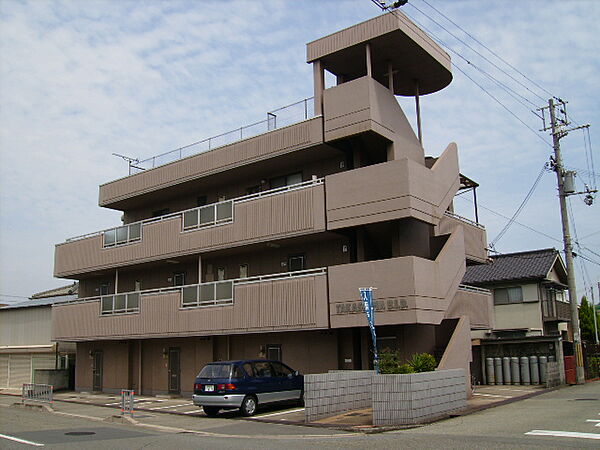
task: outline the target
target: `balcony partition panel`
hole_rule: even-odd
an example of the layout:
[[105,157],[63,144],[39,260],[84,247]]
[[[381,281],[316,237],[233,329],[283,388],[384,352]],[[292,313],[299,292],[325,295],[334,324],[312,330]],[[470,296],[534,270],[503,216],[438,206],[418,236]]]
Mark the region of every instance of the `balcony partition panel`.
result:
[[[234,333],[285,330],[320,329],[328,327],[327,276],[325,269],[315,269],[297,274],[274,274],[269,277],[257,277],[158,290],[78,300],[55,305],[53,311],[53,339],[71,341],[84,341],[88,340],[226,334]],[[104,308],[112,308],[111,314],[103,314]],[[136,309],[128,313],[127,309]]]
[[[322,180],[304,183],[297,188],[291,186],[272,194],[217,203],[178,214],[167,215],[154,221],[142,224],[138,234],[143,235],[136,242],[104,248],[107,232],[57,244],[55,254],[55,276],[68,277],[93,271],[164,259],[207,251],[311,233],[325,231],[324,190]],[[129,238],[133,235],[129,225]],[[134,227],[134,237],[138,229]]]

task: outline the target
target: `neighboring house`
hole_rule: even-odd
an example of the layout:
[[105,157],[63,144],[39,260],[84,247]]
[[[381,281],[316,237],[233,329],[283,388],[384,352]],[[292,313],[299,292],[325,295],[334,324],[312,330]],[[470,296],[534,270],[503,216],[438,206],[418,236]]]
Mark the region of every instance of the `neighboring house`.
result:
[[[372,366],[371,341],[358,287],[374,287],[376,329],[382,345],[399,350],[407,357],[416,352],[436,353],[442,368],[468,367],[471,359],[471,328],[490,329],[491,297],[486,290],[460,287],[466,265],[487,262],[485,229],[481,226],[451,213],[453,197],[460,190],[477,186],[459,173],[457,146],[451,143],[438,158],[428,158],[394,95],[416,96],[436,92],[451,83],[450,57],[432,40],[399,12],[400,19],[388,13],[307,44],[307,61],[313,65],[315,98],[269,114],[268,120],[172,153],[131,165],[134,174],[100,185],[99,206],[123,211],[124,225],[71,239],[56,246],[55,276],[80,280],[78,301],[54,305],[53,339],[77,343],[76,389],[112,392],[127,388],[146,394],[190,394],[196,373],[209,361],[261,357],[281,359],[304,374],[337,369],[365,369]],[[337,86],[324,88],[324,70],[337,75]]]
[[77,298],[77,282],[68,286],[39,293],[32,295],[30,300],[25,301],[0,308],[0,389],[7,388],[21,388],[22,384],[36,382],[36,369],[66,369],[73,365],[75,349],[73,343],[53,342],[51,338],[52,316],[52,305]]
[[468,267],[463,282],[464,284],[488,289],[493,292],[494,306],[494,327],[489,330],[472,332],[473,337],[486,347],[480,354],[488,356],[508,356],[553,355],[562,362],[563,342],[572,341],[572,332],[570,328],[570,309],[567,287],[567,272],[559,252],[553,248],[491,256],[489,264]]

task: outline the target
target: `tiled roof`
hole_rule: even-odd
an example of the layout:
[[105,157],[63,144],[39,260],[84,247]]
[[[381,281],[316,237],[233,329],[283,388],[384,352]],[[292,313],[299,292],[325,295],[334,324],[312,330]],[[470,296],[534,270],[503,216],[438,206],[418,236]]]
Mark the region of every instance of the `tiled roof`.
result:
[[532,279],[544,279],[554,264],[559,254],[557,250],[553,248],[539,250],[491,256],[492,263],[467,267],[462,283],[477,286],[492,283],[498,283],[506,281]]

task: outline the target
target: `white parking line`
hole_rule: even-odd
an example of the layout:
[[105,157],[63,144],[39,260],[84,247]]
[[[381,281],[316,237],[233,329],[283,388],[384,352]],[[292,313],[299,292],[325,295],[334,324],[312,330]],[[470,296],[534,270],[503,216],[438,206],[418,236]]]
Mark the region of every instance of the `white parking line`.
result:
[[186,406],[191,406],[194,404],[192,403],[187,403],[183,404],[173,405],[159,407],[155,408],[148,408],[151,410],[158,410],[174,408]]
[[252,417],[252,419],[257,419],[261,418],[274,416],[288,414],[296,412],[302,411],[306,408],[301,408],[293,410],[292,410],[275,413]]
[[591,439],[600,440],[600,434],[594,433],[571,432],[567,431],[540,430],[533,430],[524,434],[529,435],[542,436],[563,437],[580,438],[587,439]]
[[1,434],[0,433],[0,438],[6,439],[9,440],[20,443],[39,447],[40,446],[44,446],[44,444],[26,440],[7,435]]
[[587,418],[586,422],[591,422],[596,423],[595,427],[600,427],[600,420],[588,419]]
[[492,394],[475,393],[472,395],[477,396],[493,397],[498,398],[514,398],[511,396],[502,395]]

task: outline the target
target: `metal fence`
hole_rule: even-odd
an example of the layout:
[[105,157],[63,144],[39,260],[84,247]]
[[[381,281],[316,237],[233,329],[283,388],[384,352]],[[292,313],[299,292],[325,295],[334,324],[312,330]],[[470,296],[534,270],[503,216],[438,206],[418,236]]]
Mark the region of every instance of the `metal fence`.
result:
[[24,383],[22,386],[22,403],[25,403],[27,401],[32,401],[53,404],[53,386],[45,384],[32,384]]
[[132,390],[121,390],[121,415],[129,414],[129,415],[133,416],[134,410],[134,396],[135,392]]
[[313,96],[289,105],[267,112],[267,118],[261,121],[234,129],[219,135],[213,136],[156,156],[140,161],[136,159],[129,162],[129,175],[134,174],[203,152],[217,148],[279,128],[309,119],[315,116],[314,111]]

